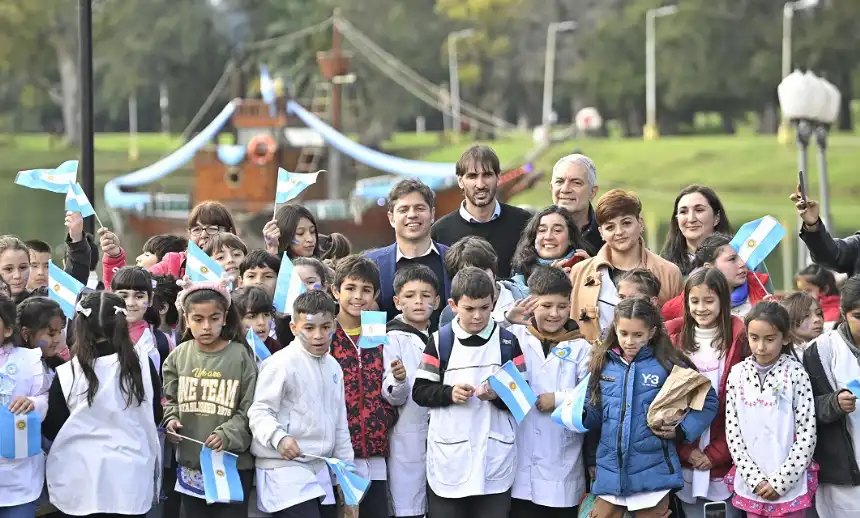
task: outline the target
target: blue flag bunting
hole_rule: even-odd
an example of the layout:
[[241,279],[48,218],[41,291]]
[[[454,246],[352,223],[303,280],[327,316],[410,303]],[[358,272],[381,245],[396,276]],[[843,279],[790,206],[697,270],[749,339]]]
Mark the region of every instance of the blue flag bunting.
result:
[[311,185],[315,184],[318,178],[319,172],[311,173],[291,173],[282,168],[279,168],[276,190],[276,195],[275,204],[285,203],[295,198]]
[[83,290],[84,285],[51,262],[49,264],[48,294],[50,299],[55,300],[60,306],[67,318],[72,319],[75,317],[75,306],[77,298]]
[[277,113],[276,98],[276,94],[274,82],[270,77],[268,69],[266,65],[260,64],[260,90],[262,99],[269,107],[270,116],[274,117]]
[[755,270],[776,247],[786,234],[785,230],[776,219],[771,216],[764,217],[744,224],[735,235],[730,244],[750,270]]
[[208,504],[217,503],[240,503],[244,501],[244,494],[237,467],[237,456],[226,451],[217,452],[205,446],[201,449],[200,460],[201,470],[203,477],[205,499]]
[[46,190],[53,192],[62,194],[67,193],[69,184],[77,182],[77,178],[78,160],[71,160],[63,163],[55,169],[46,169],[26,170],[18,172],[15,179],[15,184],[35,189]]
[[0,457],[7,459],[21,459],[35,456],[41,454],[41,415],[37,412],[33,411],[26,414],[14,414],[5,406],[1,406],[0,411]]
[[574,389],[569,397],[557,408],[552,413],[552,420],[572,431],[580,433],[585,433],[589,430],[583,425],[582,419],[585,403],[587,396],[591,374],[589,372]]
[[503,365],[501,369],[491,376],[488,380],[492,389],[497,395],[506,405],[512,414],[518,424],[522,422],[528,412],[534,407],[537,397],[512,361],[509,361]]
[[383,311],[361,311],[361,334],[358,345],[361,348],[371,349],[376,348],[381,345],[387,345],[388,341],[386,328],[387,318],[387,313]]

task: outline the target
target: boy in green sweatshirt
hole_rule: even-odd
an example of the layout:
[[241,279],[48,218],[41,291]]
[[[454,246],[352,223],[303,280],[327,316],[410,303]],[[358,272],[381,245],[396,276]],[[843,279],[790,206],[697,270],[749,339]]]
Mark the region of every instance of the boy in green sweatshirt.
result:
[[[187,330],[180,345],[168,357],[163,367],[165,405],[164,422],[168,439],[178,444],[178,467],[176,491],[182,494],[183,517],[188,518],[247,518],[247,502],[250,491],[254,462],[249,452],[251,437],[247,413],[253,399],[257,375],[256,363],[250,350],[241,339],[241,320],[231,302],[230,295],[224,284],[207,282],[187,285],[177,299],[183,311]],[[201,446],[196,440],[217,451],[228,451],[238,455],[237,465],[244,492],[245,502],[226,504],[206,504],[200,465]]]

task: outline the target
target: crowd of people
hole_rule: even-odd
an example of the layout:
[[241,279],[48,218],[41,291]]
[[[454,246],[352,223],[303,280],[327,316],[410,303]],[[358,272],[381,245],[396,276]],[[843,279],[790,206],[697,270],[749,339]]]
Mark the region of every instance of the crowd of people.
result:
[[[87,236],[80,213],[66,213],[65,272],[85,284],[70,319],[49,293],[50,244],[0,236],[0,423],[15,422],[21,432],[34,418],[41,426],[41,442],[30,454],[10,455],[0,439],[0,518],[32,518],[36,515],[187,518],[234,517],[488,518],[573,517],[706,517],[713,508],[727,516],[860,518],[860,414],[855,412],[860,378],[860,234],[835,240],[819,219],[817,202],[791,194],[814,263],[797,273],[794,293],[775,293],[764,264],[751,271],[732,244],[733,225],[716,192],[701,184],[685,188],[674,201],[665,247],[659,254],[644,245],[641,201],[634,193],[617,188],[599,195],[596,164],[582,153],[561,158],[551,172],[552,205],[535,213],[498,201],[499,160],[490,147],[475,145],[461,156],[455,171],[465,198],[457,211],[436,218],[434,192],[418,179],[402,179],[389,193],[386,209],[396,240],[389,246],[353,254],[347,235],[322,235],[313,215],[299,203],[282,204],[262,230],[266,249],[247,249],[226,206],[205,200],[190,212],[186,236],[154,235],[132,265],[118,236],[106,228]],[[694,369],[711,383],[698,409],[687,409],[676,422],[650,422],[648,410],[675,368]],[[222,503],[208,503],[200,450],[204,447],[233,457],[243,497]],[[538,398],[520,423],[487,380],[510,361]],[[360,503],[351,506],[325,460],[337,458],[370,483]],[[276,282],[284,259],[290,261],[305,288],[286,312],[275,311]],[[226,272],[220,281],[192,282],[187,275],[189,241],[198,246]],[[554,422],[552,412],[573,402],[577,390],[585,395],[581,417],[584,434]],[[361,315],[369,310],[387,313],[386,340],[370,343]],[[254,335],[272,355],[263,360],[248,339]]]

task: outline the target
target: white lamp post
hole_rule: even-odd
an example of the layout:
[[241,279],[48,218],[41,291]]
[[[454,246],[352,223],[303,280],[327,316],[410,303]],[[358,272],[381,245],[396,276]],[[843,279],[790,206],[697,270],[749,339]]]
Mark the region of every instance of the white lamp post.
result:
[[[809,9],[815,7],[819,4],[819,0],[798,0],[794,1],[789,1],[784,4],[783,15],[782,59],[782,78],[786,78],[792,72],[792,29],[794,12]],[[784,113],[778,133],[778,138],[780,142],[786,144],[790,142],[792,138],[791,126],[787,117]]]
[[655,19],[662,17],[672,15],[678,12],[679,7],[675,5],[671,5],[658,8],[650,9],[646,12],[646,125],[644,129],[644,137],[649,140],[657,138],[659,134],[656,121],[656,52],[655,29]]
[[[841,103],[841,93],[834,85],[810,72],[804,73],[796,70],[783,79],[778,88],[778,96],[783,115],[796,128],[796,140],[799,152],[798,157],[799,169],[808,174],[808,149],[811,138],[814,137],[818,150],[819,182],[819,198],[821,219],[825,227],[832,230],[829,203],[829,185],[826,156],[829,130],[838,117]],[[806,248],[801,246],[799,251],[801,268],[806,264]]]
[[549,138],[553,98],[557,32],[573,31],[577,26],[576,21],[550,22],[547,31],[547,40],[545,58],[545,69],[543,99],[542,122],[546,137]]
[[459,84],[457,50],[456,41],[460,38],[470,37],[474,33],[474,29],[464,29],[466,30],[456,31],[449,34],[448,40],[449,67],[451,104],[452,116],[452,126],[455,133],[460,133],[460,118],[461,114],[460,105]]

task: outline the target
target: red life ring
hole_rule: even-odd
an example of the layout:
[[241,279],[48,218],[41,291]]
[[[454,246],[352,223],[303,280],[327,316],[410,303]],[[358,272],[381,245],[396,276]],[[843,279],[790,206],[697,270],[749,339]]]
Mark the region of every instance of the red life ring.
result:
[[276,143],[273,137],[268,134],[260,134],[252,137],[247,146],[247,153],[253,163],[259,166],[263,166],[271,162],[274,158],[276,150]]

